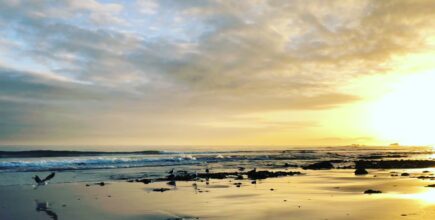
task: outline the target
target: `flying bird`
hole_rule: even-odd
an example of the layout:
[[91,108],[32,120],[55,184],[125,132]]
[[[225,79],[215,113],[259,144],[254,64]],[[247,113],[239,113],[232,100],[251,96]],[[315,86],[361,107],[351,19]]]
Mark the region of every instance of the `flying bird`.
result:
[[37,175],[36,175],[33,177],[32,177],[35,181],[37,185],[34,185],[35,188],[39,186],[46,185],[47,185],[49,180],[53,178],[55,175],[55,174],[53,171],[52,173],[48,175],[48,176],[43,179],[42,179]]

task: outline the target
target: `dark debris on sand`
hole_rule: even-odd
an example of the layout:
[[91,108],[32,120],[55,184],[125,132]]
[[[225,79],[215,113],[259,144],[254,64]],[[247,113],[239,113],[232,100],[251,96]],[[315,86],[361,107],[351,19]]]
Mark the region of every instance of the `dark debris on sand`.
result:
[[143,178],[141,179],[127,180],[127,182],[140,182],[144,184],[148,184],[152,182],[152,180],[151,179]]
[[319,170],[329,169],[333,169],[334,167],[331,161],[320,161],[322,162],[318,162],[305,166],[301,167],[304,169]]
[[399,154],[392,152],[389,153],[391,154],[375,154],[359,156],[358,158],[360,159],[367,160],[375,159],[392,158],[405,158],[409,156],[405,154]]
[[357,167],[354,173],[356,174],[354,175],[364,175],[368,174],[368,172],[365,168],[361,167]]
[[242,183],[238,182],[233,184],[237,187],[241,187]]
[[84,186],[89,187],[92,185],[104,186],[108,184],[104,182],[97,182],[99,183],[87,184]]
[[254,180],[272,178],[288,176],[300,175],[303,173],[296,171],[288,171],[290,172],[282,171],[275,171],[277,172],[269,171],[260,171],[252,170],[246,173],[249,179]]
[[369,189],[365,191],[364,190],[364,194],[379,194],[383,192],[379,190],[377,190]]
[[402,168],[405,169],[418,168],[422,168],[435,167],[435,160],[372,160],[358,160],[360,161],[355,161],[355,165],[357,166],[364,167],[368,169],[398,169]]
[[168,188],[156,188],[151,191],[158,192],[163,192],[171,190]]
[[218,179],[235,178],[236,180],[240,180],[244,179],[243,175],[247,175],[248,179],[254,180],[272,178],[288,176],[300,175],[303,173],[296,171],[257,171],[256,169],[246,172],[223,172],[209,173],[211,172],[205,173],[189,173],[187,172],[177,173],[177,175],[169,175],[165,178],[155,179],[158,181],[196,181],[202,179]]
[[435,177],[433,176],[419,176],[416,178],[420,179],[427,180],[435,180]]

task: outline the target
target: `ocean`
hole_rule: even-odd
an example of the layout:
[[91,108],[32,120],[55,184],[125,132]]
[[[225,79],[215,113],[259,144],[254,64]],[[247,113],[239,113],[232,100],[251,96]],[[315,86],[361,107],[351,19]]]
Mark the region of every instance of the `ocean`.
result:
[[95,181],[116,181],[142,177],[155,178],[165,176],[169,170],[173,169],[194,172],[203,172],[206,168],[217,171],[233,171],[242,167],[246,169],[273,169],[292,168],[297,169],[306,165],[321,161],[332,161],[335,168],[345,168],[351,166],[355,160],[387,160],[434,159],[434,152],[432,147],[403,147],[399,146],[379,147],[348,146],[344,147],[295,147],[291,148],[247,150],[244,148],[240,150],[215,150],[198,150],[198,147],[193,150],[183,150],[179,151],[165,150],[121,151],[100,151],[82,150],[78,151],[56,150],[26,150],[16,149],[12,151],[0,151],[0,185],[29,185],[33,184],[32,176],[37,175],[43,176],[53,171],[57,173],[52,182],[57,183],[86,182]]

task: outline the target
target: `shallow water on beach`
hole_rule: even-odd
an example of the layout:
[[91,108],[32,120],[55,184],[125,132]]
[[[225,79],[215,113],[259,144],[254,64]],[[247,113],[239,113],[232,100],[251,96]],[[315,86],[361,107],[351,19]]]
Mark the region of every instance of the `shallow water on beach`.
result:
[[61,151],[49,152],[50,156],[40,157],[41,152],[26,151],[16,155],[0,155],[0,185],[21,185],[30,184],[31,177],[36,174],[43,176],[47,175],[49,171],[58,171],[58,178],[53,179],[52,183],[62,183],[111,180],[142,177],[146,176],[152,178],[165,176],[168,170],[174,168],[178,170],[186,170],[190,172],[203,172],[205,168],[218,171],[233,171],[240,167],[248,169],[256,168],[263,169],[271,169],[280,168],[287,163],[289,167],[306,165],[319,161],[335,161],[334,166],[341,167],[351,165],[353,160],[364,159],[380,159],[385,160],[402,159],[406,160],[413,159],[434,159],[434,150],[429,147],[324,147],[320,148],[296,148],[273,150],[269,149],[252,151],[243,150],[211,151],[179,151],[151,150],[136,152],[95,152],[91,155],[86,151]]
[[[355,176],[351,170],[323,170],[321,171],[308,171],[305,175],[262,180],[254,184],[247,180],[226,179],[222,180],[212,180],[208,183],[197,181],[177,182],[177,186],[168,186],[163,181],[149,184],[118,182],[109,182],[104,186],[93,185],[87,186],[83,183],[53,184],[34,190],[30,187],[21,185],[0,187],[1,202],[0,209],[0,219],[51,219],[55,216],[60,219],[248,219],[433,219],[435,215],[435,201],[430,197],[435,192],[433,188],[423,187],[432,181],[406,177],[391,177],[389,171],[372,171],[366,176]],[[382,194],[367,195],[361,192],[369,188],[383,190]],[[424,170],[395,170],[399,172],[420,173]],[[169,188],[167,192],[154,192],[153,189],[162,187]],[[240,187],[234,186],[235,182],[243,183]],[[425,169],[433,173],[435,169]]]
[[[369,174],[357,177],[349,165],[358,160],[382,161],[391,160],[403,161],[410,160],[434,160],[432,148],[415,147],[381,148],[349,147],[345,148],[330,148],[314,148],[249,151],[165,151],[149,153],[95,153],[96,155],[81,152],[73,156],[60,152],[44,157],[20,156],[0,158],[0,219],[124,219],[128,220],[145,219],[394,219],[435,219],[435,188],[426,186],[434,184],[435,168],[426,167],[422,168],[367,169]],[[274,171],[300,171],[302,175],[262,179],[254,183],[245,177],[239,181],[234,175],[221,179],[177,181],[175,186],[169,185],[164,181],[157,181],[147,184],[125,181],[138,178],[156,179],[167,176],[169,170],[204,173],[207,167],[212,172],[238,172],[241,166],[247,171],[252,169]],[[55,178],[47,185],[34,189],[31,177],[36,174],[43,177],[53,171],[57,172]],[[305,170],[300,167],[320,161],[333,161],[334,168],[326,170]],[[367,189],[380,190],[381,194],[363,194]],[[154,189],[167,188],[166,192],[155,192]],[[104,181],[104,187],[96,184]]]

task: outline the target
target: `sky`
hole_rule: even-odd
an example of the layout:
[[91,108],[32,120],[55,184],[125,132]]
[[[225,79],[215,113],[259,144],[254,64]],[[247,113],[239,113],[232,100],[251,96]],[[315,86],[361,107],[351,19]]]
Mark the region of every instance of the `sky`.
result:
[[435,106],[432,102],[435,92],[435,0],[359,0],[355,1],[311,0],[160,0],[138,1],[80,0],[0,0],[0,144],[7,145],[219,145],[292,145],[342,145],[355,144],[382,145],[396,142],[409,145],[426,145],[435,143],[432,133],[435,122]]

